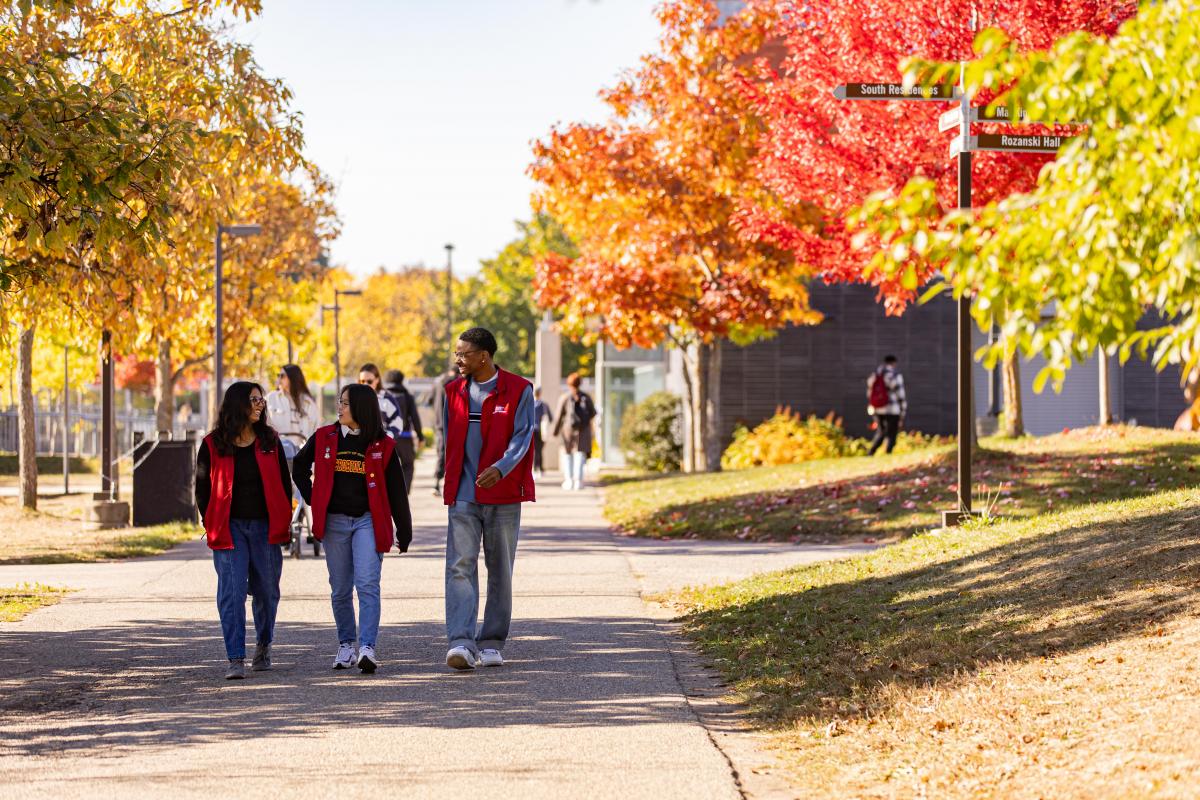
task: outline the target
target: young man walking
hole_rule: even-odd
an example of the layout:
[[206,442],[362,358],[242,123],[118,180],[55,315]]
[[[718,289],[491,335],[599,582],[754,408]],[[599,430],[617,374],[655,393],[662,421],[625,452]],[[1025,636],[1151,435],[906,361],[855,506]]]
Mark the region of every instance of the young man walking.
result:
[[[519,530],[522,503],[534,500],[531,442],[535,425],[533,389],[529,382],[494,365],[497,343],[491,331],[473,327],[459,336],[454,355],[460,377],[445,386],[443,423],[446,459],[444,503],[449,507],[446,570],[446,621],[449,646],[445,664],[459,670],[503,665],[501,653],[509,632],[512,613],[512,576]],[[482,545],[487,573],[488,596],[482,626],[478,628],[478,557]]]
[[897,358],[889,353],[868,380],[868,413],[875,417],[876,425],[876,433],[870,447],[869,454],[873,456],[886,439],[887,443],[886,453],[891,453],[895,447],[900,425],[907,411],[907,404],[903,378],[897,368]]

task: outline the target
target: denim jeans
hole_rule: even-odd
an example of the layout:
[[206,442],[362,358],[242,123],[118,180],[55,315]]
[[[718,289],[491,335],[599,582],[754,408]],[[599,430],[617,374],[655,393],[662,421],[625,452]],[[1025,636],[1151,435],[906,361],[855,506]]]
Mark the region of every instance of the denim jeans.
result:
[[[375,538],[371,513],[358,517],[351,517],[339,514],[328,514],[323,542],[331,590],[332,608],[340,644],[354,644],[357,638],[359,646],[375,646],[381,614],[380,582],[383,554],[376,551]],[[355,615],[353,595],[356,590],[358,595],[360,624],[356,633]]]
[[258,644],[270,644],[273,640],[273,633],[280,596],[279,586],[282,569],[282,555],[280,547],[268,543],[268,520],[230,519],[230,530],[234,546],[232,550],[212,550],[213,562],[218,578],[216,597],[227,659],[244,659],[246,655],[246,633],[245,604],[248,592],[252,597],[252,612]]
[[584,474],[584,468],[586,461],[586,457],[584,453],[577,450],[567,455],[568,461],[568,478],[572,480],[578,485],[582,485]]
[[[521,512],[521,503],[489,505],[458,501],[449,510],[446,569],[446,616],[447,634],[451,647],[463,646],[476,653],[481,649],[502,649],[508,635],[512,613],[512,575],[517,545]],[[478,558],[482,543],[487,574],[488,594],[482,627],[476,633],[479,599],[478,574]]]

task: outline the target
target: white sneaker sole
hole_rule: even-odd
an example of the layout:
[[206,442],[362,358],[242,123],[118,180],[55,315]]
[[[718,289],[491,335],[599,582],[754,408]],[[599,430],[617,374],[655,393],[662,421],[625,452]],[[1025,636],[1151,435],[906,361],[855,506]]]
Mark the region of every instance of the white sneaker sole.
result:
[[476,665],[475,662],[459,653],[453,653],[448,656],[446,660],[447,666],[462,671],[475,669]]

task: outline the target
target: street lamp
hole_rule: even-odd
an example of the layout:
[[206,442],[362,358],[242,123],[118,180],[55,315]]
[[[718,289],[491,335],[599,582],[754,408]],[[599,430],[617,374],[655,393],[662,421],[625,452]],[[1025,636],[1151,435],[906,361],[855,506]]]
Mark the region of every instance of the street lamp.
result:
[[453,326],[452,293],[452,252],[454,248],[454,244],[448,243],[444,246],[447,254],[446,267],[446,345],[450,350],[449,365],[452,370],[455,365],[453,351],[454,351]]
[[362,296],[362,290],[342,290],[334,288],[335,301],[332,306],[321,305],[322,316],[325,311],[332,311],[334,320],[334,354],[333,365],[335,369],[335,390],[340,384],[340,351],[339,326],[340,296]]
[[222,289],[223,275],[223,260],[222,233],[237,238],[253,236],[263,232],[260,224],[242,224],[226,226],[218,224],[215,240],[215,332],[214,365],[215,397],[218,404],[220,402],[224,376],[223,357],[223,293]]

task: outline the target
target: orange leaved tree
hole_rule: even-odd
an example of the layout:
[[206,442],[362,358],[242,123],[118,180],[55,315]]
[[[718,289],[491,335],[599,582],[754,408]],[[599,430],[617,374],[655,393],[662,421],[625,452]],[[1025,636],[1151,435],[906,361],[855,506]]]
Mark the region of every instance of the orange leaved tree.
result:
[[[534,160],[528,171],[538,184],[533,200],[534,208],[555,218],[579,248],[577,259],[549,253],[538,264],[536,284],[540,304],[557,311],[568,333],[598,335],[621,347],[673,343],[685,355],[687,469],[719,469],[721,450],[719,427],[719,372],[722,341],[749,342],[791,323],[813,323],[820,317],[810,309],[804,269],[785,249],[741,237],[734,224],[738,208],[750,202],[768,206],[774,201],[754,176],[753,164],[762,125],[735,84],[735,70],[761,55],[773,20],[753,7],[718,26],[716,9],[705,0],[671,0],[657,11],[662,30],[658,52],[643,57],[640,67],[600,94],[613,113],[603,125],[573,124],[556,128],[534,146]],[[800,223],[804,212],[792,212]]]

